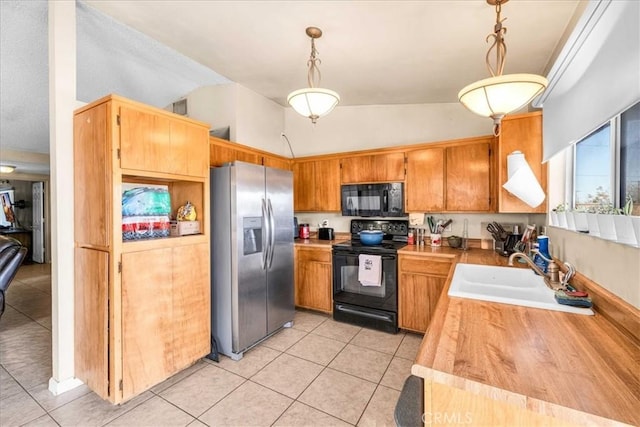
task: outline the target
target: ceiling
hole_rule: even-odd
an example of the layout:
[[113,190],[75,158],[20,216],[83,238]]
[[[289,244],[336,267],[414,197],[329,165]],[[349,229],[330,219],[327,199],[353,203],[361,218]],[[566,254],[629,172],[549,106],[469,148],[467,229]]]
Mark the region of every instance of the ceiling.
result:
[[[307,86],[307,63],[311,42],[304,32],[307,26],[318,26],[325,34],[315,43],[321,60],[322,86],[338,91],[343,105],[442,103],[457,102],[457,93],[464,85],[489,76],[485,65],[486,37],[493,29],[496,11],[483,0],[375,1],[111,1],[90,0],[77,3],[77,98],[88,102],[112,92],[162,108],[200,86],[236,82],[284,106],[288,92]],[[48,107],[47,2],[43,0],[30,1],[2,0],[1,5],[1,112],[0,148],[48,153]],[[533,73],[545,75],[582,9],[580,0],[511,0],[502,8],[508,49],[505,73]]]

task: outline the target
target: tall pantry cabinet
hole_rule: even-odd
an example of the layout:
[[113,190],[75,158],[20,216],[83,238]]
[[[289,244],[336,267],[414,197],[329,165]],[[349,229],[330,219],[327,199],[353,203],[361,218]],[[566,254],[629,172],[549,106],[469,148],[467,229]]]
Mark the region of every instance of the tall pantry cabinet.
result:
[[[192,364],[210,351],[210,303],[209,136],[206,124],[116,96],[110,95],[77,110],[74,115],[75,257],[75,374],[101,397],[114,403],[126,401]],[[153,239],[122,241],[122,183],[166,185],[170,191],[172,214],[189,200],[195,206],[201,234]]]

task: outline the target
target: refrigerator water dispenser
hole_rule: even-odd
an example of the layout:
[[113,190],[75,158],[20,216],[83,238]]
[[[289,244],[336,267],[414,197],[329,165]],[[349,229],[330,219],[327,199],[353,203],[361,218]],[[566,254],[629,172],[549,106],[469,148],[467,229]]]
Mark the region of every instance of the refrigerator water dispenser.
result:
[[246,255],[262,252],[262,217],[243,217],[243,254]]

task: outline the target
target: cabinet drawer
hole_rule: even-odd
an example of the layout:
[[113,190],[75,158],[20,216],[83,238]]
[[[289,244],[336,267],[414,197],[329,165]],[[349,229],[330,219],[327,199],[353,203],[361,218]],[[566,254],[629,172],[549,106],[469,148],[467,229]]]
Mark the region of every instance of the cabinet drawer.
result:
[[451,261],[431,258],[417,257],[406,258],[402,257],[400,259],[400,265],[399,269],[401,273],[406,273],[404,272],[441,276],[446,277],[449,273],[452,264]]
[[332,262],[331,258],[332,254],[330,249],[327,250],[314,248],[297,248],[298,262],[315,262],[330,263]]

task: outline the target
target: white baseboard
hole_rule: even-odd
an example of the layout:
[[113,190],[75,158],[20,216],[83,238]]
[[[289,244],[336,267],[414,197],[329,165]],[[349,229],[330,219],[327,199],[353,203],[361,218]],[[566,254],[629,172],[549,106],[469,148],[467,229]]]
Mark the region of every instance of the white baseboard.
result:
[[56,396],[71,390],[81,385],[84,385],[82,381],[76,378],[69,378],[62,381],[58,381],[52,377],[49,381],[49,386],[48,388],[51,393]]

